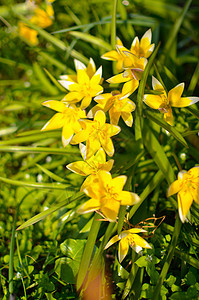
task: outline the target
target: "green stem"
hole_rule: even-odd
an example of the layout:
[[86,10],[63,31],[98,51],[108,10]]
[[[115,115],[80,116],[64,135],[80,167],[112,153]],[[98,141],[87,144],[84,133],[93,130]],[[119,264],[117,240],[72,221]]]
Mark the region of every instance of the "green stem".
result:
[[113,49],[115,48],[116,32],[116,16],[117,4],[117,0],[114,0],[113,3],[112,10],[112,14],[111,29],[111,44]]
[[96,239],[100,228],[101,222],[100,220],[99,222],[100,215],[97,213],[95,213],[95,214],[91,228],[90,232],[89,233],[87,241],[83,254],[80,265],[79,271],[78,273],[76,286],[78,291],[80,289],[86,276],[93,252],[93,251],[95,244]]
[[160,291],[163,283],[165,279],[169,269],[174,253],[177,243],[181,228],[182,224],[180,220],[178,214],[175,223],[174,231],[173,235],[169,250],[167,256],[166,260],[163,267],[160,275],[156,285],[152,299],[153,300],[158,300],[159,298]]
[[16,224],[19,212],[20,207],[25,198],[33,192],[35,190],[32,190],[25,195],[17,206],[16,209],[12,231],[11,240],[10,250],[9,265],[9,288],[10,298],[12,298],[12,295],[14,291],[13,281],[14,271],[14,256],[15,238]]

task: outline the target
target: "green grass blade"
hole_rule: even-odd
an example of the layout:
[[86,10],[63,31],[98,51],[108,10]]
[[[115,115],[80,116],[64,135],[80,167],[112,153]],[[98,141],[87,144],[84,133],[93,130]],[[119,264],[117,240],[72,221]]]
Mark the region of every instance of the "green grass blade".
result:
[[155,113],[151,112],[147,110],[145,112],[147,117],[154,122],[165,129],[173,135],[175,139],[176,139],[183,145],[187,148],[188,148],[187,142],[185,140],[181,134],[173,127],[172,127],[162,119]]
[[54,180],[58,182],[65,182],[65,180],[57,175],[50,171],[44,167],[38,164],[36,164],[39,169],[41,170],[48,176]]
[[160,144],[152,131],[146,121],[145,120],[143,131],[143,141],[145,146],[159,168],[165,176],[165,177],[169,184],[171,184],[175,179],[175,175],[172,167],[161,145]]
[[192,1],[193,0],[187,0],[181,13],[179,16],[176,20],[174,25],[171,29],[168,35],[168,39],[165,45],[163,50],[163,54],[161,58],[161,63],[163,63],[166,57],[166,55],[168,55],[170,49],[175,40],[182,23],[187,12],[189,8]]
[[78,192],[79,193],[74,193],[76,194],[72,196],[61,202],[56,205],[55,205],[41,213],[33,217],[24,223],[15,230],[18,230],[16,231],[21,230],[29,226],[34,224],[43,219],[49,215],[53,213],[63,207],[70,203],[78,200],[78,201],[82,199],[84,197],[84,193]]
[[192,114],[197,118],[199,119],[199,111],[195,109],[190,107],[185,107],[187,108],[183,108]]
[[43,153],[50,154],[65,155],[70,154],[77,155],[79,154],[79,150],[76,148],[68,150],[67,149],[63,149],[46,147],[35,147],[17,146],[0,146],[0,152],[16,152],[33,153]]
[[193,92],[195,89],[197,85],[199,76],[199,62],[196,67],[195,71],[191,79],[188,89],[189,92]]
[[75,31],[70,31],[69,33],[73,36],[77,38],[81,39],[92,44],[99,46],[101,49],[101,47],[108,51],[110,51],[112,48],[110,44],[101,39],[86,33]]
[[68,189],[70,186],[71,185],[66,185],[54,183],[45,183],[29,182],[14,180],[2,177],[0,177],[0,181],[4,182],[5,183],[17,186],[21,186],[24,187],[24,186],[33,188],[44,189],[64,190]]
[[112,3],[112,13],[111,28],[111,43],[112,49],[115,49],[116,39],[116,18],[117,4],[117,0],[113,0]]

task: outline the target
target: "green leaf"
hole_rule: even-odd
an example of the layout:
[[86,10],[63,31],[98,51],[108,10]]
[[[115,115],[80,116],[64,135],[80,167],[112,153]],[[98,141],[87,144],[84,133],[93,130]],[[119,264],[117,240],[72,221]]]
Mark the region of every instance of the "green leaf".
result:
[[183,108],[192,114],[197,118],[199,119],[199,111],[195,109],[190,107],[185,107],[187,108]]
[[79,154],[79,150],[76,148],[70,149],[70,150],[66,148],[63,149],[46,147],[35,147],[17,146],[0,146],[0,152],[17,152],[34,153],[41,153],[52,154],[63,155],[72,154],[74,155]]
[[101,47],[107,50],[108,51],[112,50],[112,48],[110,44],[101,39],[86,33],[75,31],[70,31],[69,33],[73,36],[77,38],[81,39],[92,44],[99,46],[101,49]]
[[84,194],[79,192],[80,193],[75,193],[73,196],[69,197],[65,200],[61,202],[56,205],[55,205],[41,213],[33,217],[27,221],[17,228],[17,230],[20,230],[25,228],[33,224],[34,224],[43,219],[54,212],[67,205],[72,202],[79,200],[81,200],[84,196]]
[[56,260],[55,265],[55,271],[59,277],[63,280],[68,283],[75,284],[76,282],[75,278],[78,272],[81,259],[84,249],[86,242],[86,240],[82,240],[66,239],[60,246],[62,253],[67,256]]
[[160,144],[152,131],[146,121],[145,121],[143,129],[143,141],[145,146],[159,168],[165,176],[165,177],[169,184],[171,184],[175,179],[175,175],[172,167],[161,145]]
[[38,168],[42,170],[45,174],[54,180],[58,182],[64,182],[65,180],[57,175],[50,171],[44,167],[39,165],[40,164],[36,164]]
[[162,127],[171,133],[174,137],[176,139],[183,145],[188,148],[188,147],[187,143],[183,137],[175,128],[171,126],[157,115],[156,113],[145,110],[145,115],[146,113],[147,117],[153,121],[161,127]]

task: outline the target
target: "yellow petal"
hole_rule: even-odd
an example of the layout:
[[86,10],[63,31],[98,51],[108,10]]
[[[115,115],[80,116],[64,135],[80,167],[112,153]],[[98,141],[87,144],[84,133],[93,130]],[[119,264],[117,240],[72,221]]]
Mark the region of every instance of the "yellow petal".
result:
[[91,79],[90,84],[91,86],[96,85],[98,85],[100,82],[102,75],[102,67],[100,67],[96,72]]
[[152,248],[143,238],[136,234],[133,234],[133,240],[135,244],[136,247],[137,245],[143,248]]
[[90,104],[92,100],[93,99],[89,96],[85,96],[82,100],[81,105],[81,109],[83,109],[87,108]]
[[169,124],[170,124],[172,127],[174,123],[173,119],[173,116],[172,109],[170,108],[166,109],[168,110],[167,113],[164,113],[164,120]]
[[198,102],[199,100],[199,98],[197,97],[181,97],[178,101],[176,100],[175,102],[171,102],[171,106],[176,107],[186,107],[193,104]]
[[104,132],[106,135],[106,137],[110,137],[118,134],[121,130],[122,129],[118,126],[106,123],[105,123],[103,127],[102,128]]
[[81,69],[78,69],[77,72],[77,81],[80,85],[89,84],[90,80],[88,75],[85,70]]
[[104,151],[101,147],[97,152],[95,156],[94,160],[100,163],[100,164],[104,164],[106,161],[106,156]]
[[159,95],[145,94],[143,98],[144,103],[150,107],[154,109],[159,109],[162,104],[163,104],[163,100],[162,99]]
[[82,142],[87,140],[89,136],[89,132],[86,130],[81,130],[80,132],[76,133],[74,137],[72,138],[71,143],[72,144],[78,144]]
[[118,198],[121,202],[121,205],[132,205],[136,204],[140,201],[140,197],[135,193],[130,192],[126,191],[122,191],[121,193],[120,191]]
[[77,211],[77,213],[82,214],[94,211],[99,209],[100,207],[100,203],[99,199],[91,199],[89,200],[80,207]]
[[199,166],[197,166],[192,168],[187,172],[190,174],[194,177],[199,177]]
[[105,170],[109,172],[112,168],[114,163],[114,161],[115,160],[111,159],[110,160],[106,162],[103,166],[103,170]]
[[177,197],[178,201],[178,206],[179,216],[182,222],[184,223],[185,220],[189,210],[191,206],[193,201],[193,197],[191,193],[186,189],[182,189],[181,192],[180,190]]
[[87,66],[86,71],[90,79],[91,78],[93,78],[91,77],[95,74],[96,70],[96,67],[94,62],[92,58],[90,58],[89,63]]
[[62,101],[70,102],[75,103],[80,101],[83,97],[83,95],[78,92],[69,92],[69,93],[65,95]]
[[199,203],[199,180],[197,180],[197,181],[194,185],[192,182],[192,186],[190,188],[190,192],[194,200],[198,205]]
[[62,112],[67,109],[68,106],[62,102],[60,101],[53,100],[49,100],[42,103],[42,105],[43,105],[59,112]]
[[74,132],[74,131],[70,125],[72,124],[66,124],[63,126],[62,135],[62,142],[64,147],[66,147],[70,142],[73,136]]
[[121,114],[122,118],[126,124],[127,126],[131,127],[133,123],[133,117],[131,113],[122,112]]
[[71,171],[82,176],[87,176],[91,174],[93,170],[92,169],[86,162],[82,161],[76,161],[76,162],[68,164],[66,167]]
[[112,108],[109,110],[110,122],[111,124],[116,125],[118,124],[121,114],[121,112],[116,112],[114,108]]
[[106,205],[105,205],[102,207],[101,208],[102,213],[106,216],[105,217],[109,219],[109,221],[114,221],[112,222],[116,221],[116,220],[118,213],[120,205],[119,202],[113,201],[109,201],[109,202],[107,201]]
[[181,102],[181,96],[183,92],[184,88],[184,83],[181,83],[179,84],[171,90],[169,91],[168,96],[168,100],[171,106],[177,107],[181,107],[183,106],[179,106]]
[[56,113],[44,126],[41,130],[43,131],[44,130],[50,130],[55,129],[62,128],[65,122],[65,118],[64,120],[63,115],[62,113]]
[[98,150],[99,150],[101,145],[99,140],[94,136],[93,138],[92,136],[87,139],[86,148],[86,153],[85,158],[86,160],[93,156],[96,152]]
[[98,173],[99,179],[100,184],[104,187],[106,187],[106,185],[110,185],[111,187],[112,181],[112,177],[110,173],[106,171],[102,170]]
[[115,189],[117,192],[121,192],[127,180],[127,176],[123,175],[119,176],[118,176],[112,179],[112,185],[114,185]]
[[161,83],[153,76],[152,77],[152,86],[154,90],[165,92],[165,91]]
[[178,180],[177,180],[173,182],[169,187],[167,191],[167,197],[169,197],[173,195],[174,194],[178,193],[179,191],[182,187],[182,181]]
[[119,236],[117,235],[112,238],[110,240],[106,245],[104,249],[104,250],[108,248],[114,244],[116,242],[120,240]]
[[113,156],[115,151],[114,148],[113,143],[110,137],[109,139],[108,137],[104,139],[105,138],[100,137],[100,142],[103,148],[107,154],[111,157]]
[[124,74],[122,73],[119,74],[114,76],[106,80],[108,83],[122,83],[127,81],[131,78],[126,78],[122,75]]
[[115,50],[111,50],[113,51],[110,51],[101,56],[101,58],[108,60],[115,61],[119,60],[120,58],[120,54]]
[[119,247],[118,254],[119,262],[121,263],[126,256],[128,252],[129,248],[129,243],[127,239],[123,238],[119,243]]
[[125,232],[129,233],[133,234],[131,233],[136,233],[147,232],[147,231],[140,228],[132,228],[130,229],[125,231]]
[[94,120],[98,122],[100,125],[101,128],[105,123],[106,119],[106,117],[105,113],[101,110],[100,110],[98,111],[97,111],[94,117]]
[[122,92],[123,95],[129,95],[131,94],[138,88],[139,84],[139,80],[133,79],[129,81],[124,84]]

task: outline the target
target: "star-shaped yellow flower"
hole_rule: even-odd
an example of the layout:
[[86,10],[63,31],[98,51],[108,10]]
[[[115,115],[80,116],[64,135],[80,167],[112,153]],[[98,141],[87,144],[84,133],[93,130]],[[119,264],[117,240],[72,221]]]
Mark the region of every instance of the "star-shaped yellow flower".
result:
[[112,83],[124,83],[123,90],[123,94],[131,94],[137,89],[139,85],[139,81],[142,77],[145,67],[147,63],[148,62],[146,58],[139,58],[126,49],[124,52],[124,47],[121,47],[122,51],[125,55],[125,57],[123,60],[123,66],[124,72],[116,75],[108,79],[107,82]]
[[62,142],[64,146],[64,147],[69,144],[74,134],[75,133],[79,132],[81,130],[81,126],[79,122],[77,121],[81,118],[86,118],[86,116],[85,111],[84,111],[77,107],[73,104],[72,105],[66,104],[64,102],[53,100],[49,100],[42,103],[42,105],[43,105],[57,111],[59,113],[57,113],[46,123],[42,129],[43,130],[49,130],[61,128],[63,127],[62,134]]
[[80,62],[76,60],[75,63],[76,68],[77,72],[77,76],[66,75],[62,76],[62,80],[59,80],[59,83],[64,87],[69,90],[69,93],[64,97],[63,101],[70,103],[76,103],[82,101],[81,104],[81,108],[83,109],[89,106],[93,97],[103,92],[103,87],[100,85],[102,77],[102,67],[100,67],[93,75],[92,73],[93,67],[91,64],[86,68],[85,69],[85,65]]
[[151,44],[151,29],[150,29],[145,32],[145,33],[142,37],[140,41],[139,42],[139,38],[136,36],[133,41],[130,50],[130,52],[138,57],[143,57],[148,58],[154,50],[155,44]]
[[160,95],[146,94],[144,96],[143,101],[149,106],[154,109],[158,109],[160,112],[164,114],[164,119],[168,124],[173,125],[174,122],[173,119],[172,107],[186,107],[195,103],[199,101],[199,97],[181,97],[182,94],[184,89],[184,83],[179,84],[168,92],[168,95],[161,83],[154,77],[152,75],[152,86],[154,91],[160,92]]
[[[82,176],[88,176],[81,187],[80,191],[84,191],[83,190],[86,186],[91,184],[95,179],[97,173],[102,170],[109,171],[111,170],[113,166],[114,160],[112,160],[106,161],[106,155],[103,149],[101,147],[96,153],[96,154],[91,157],[87,160],[82,161],[78,161],[68,164],[66,167],[73,172],[78,174]],[[86,146],[81,143],[80,144],[80,151],[83,158],[85,160]]]
[[114,147],[112,142],[111,137],[119,133],[121,129],[119,126],[112,125],[107,123],[105,123],[106,119],[105,113],[102,111],[97,111],[94,117],[94,120],[79,120],[79,122],[83,129],[74,136],[71,141],[71,144],[78,144],[84,141],[86,141],[86,145],[85,158],[86,160],[96,153],[96,151],[100,149],[101,145],[104,150],[109,156],[113,156],[114,152]]
[[155,44],[151,44],[151,29],[148,29],[143,36],[140,41],[138,37],[136,36],[133,41],[130,50],[124,47],[122,42],[118,37],[116,40],[116,50],[113,50],[108,52],[101,56],[104,59],[113,61],[117,61],[116,67],[118,72],[121,72],[124,68],[124,62],[126,58],[126,56],[125,51],[129,52],[139,58],[144,57],[144,58],[148,58],[150,56],[154,49]]
[[193,200],[198,204],[199,204],[199,166],[190,169],[188,172],[184,170],[178,173],[178,179],[171,184],[167,192],[167,197],[172,196],[172,195],[177,193],[178,205],[179,216],[182,222],[184,223],[187,215],[192,204]]
[[47,3],[45,10],[41,9],[42,8],[36,7],[34,10],[34,14],[30,20],[30,22],[42,28],[45,28],[51,26],[53,22],[52,22],[54,15],[54,11],[52,5],[48,4]]
[[91,198],[78,209],[78,212],[82,214],[98,210],[100,209],[104,216],[111,221],[115,221],[119,211],[120,205],[133,205],[139,202],[141,200],[137,194],[122,190],[126,182],[127,178],[126,176],[120,176],[113,178],[109,172],[103,170],[98,172],[95,182],[94,180],[91,185],[87,185],[83,191]]
[[126,256],[128,252],[129,248],[129,246],[135,250],[138,254],[142,249],[143,248],[152,248],[142,237],[137,234],[137,233],[146,232],[145,230],[138,228],[133,228],[131,229],[122,231],[119,235],[114,236],[107,244],[105,247],[105,249],[106,249],[115,243],[115,242],[120,241],[119,244],[118,257],[120,264]]
[[88,117],[93,117],[96,111],[101,110],[105,112],[109,111],[110,121],[111,124],[116,125],[118,124],[120,116],[121,116],[127,126],[131,127],[133,123],[133,117],[131,113],[133,111],[134,111],[136,106],[134,102],[129,99],[127,95],[125,95],[123,91],[125,89],[123,88],[122,92],[117,91],[113,91],[110,93],[102,94],[98,96],[97,95],[94,99],[98,104],[92,108],[90,112],[88,113]]

